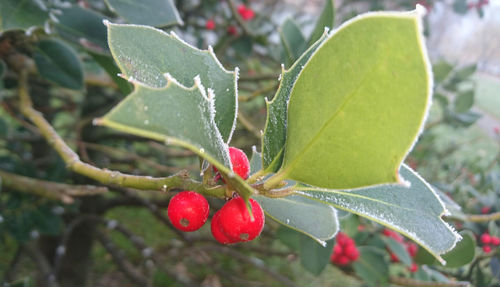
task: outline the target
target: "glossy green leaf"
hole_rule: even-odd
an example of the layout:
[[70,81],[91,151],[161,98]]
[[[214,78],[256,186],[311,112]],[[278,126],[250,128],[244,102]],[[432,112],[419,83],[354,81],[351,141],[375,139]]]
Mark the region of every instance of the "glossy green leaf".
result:
[[146,25],[158,27],[164,27],[174,25],[182,25],[183,23],[175,6],[172,0],[144,0],[140,1],[126,0],[105,0],[109,7],[119,15],[126,19],[129,23]]
[[389,268],[387,263],[384,259],[384,251],[378,248],[372,247],[367,247],[363,246],[358,248],[360,252],[360,256],[358,260],[353,264],[353,268],[357,275],[361,277],[368,286],[385,286],[388,281]]
[[312,33],[311,34],[309,40],[309,46],[315,42],[324,34],[325,28],[332,29],[334,25],[335,17],[335,6],[333,0],[326,0],[325,5]]
[[125,77],[152,87],[159,88],[165,86],[167,81],[163,75],[167,72],[184,86],[192,86],[194,77],[199,76],[204,87],[213,91],[215,95],[215,121],[225,143],[229,142],[236,123],[237,107],[237,91],[236,86],[237,70],[233,72],[225,70],[215,56],[212,50],[200,50],[184,42],[173,33],[169,34],[151,27],[134,25],[124,25],[108,23],[109,46],[116,62]]
[[432,86],[431,74],[420,29],[420,15],[415,11],[411,13],[384,12],[364,14],[346,23],[332,34],[317,50],[300,73],[293,87],[288,105],[287,138],[285,147],[283,164],[276,178],[288,178],[312,185],[332,189],[348,189],[380,184],[405,182],[398,173],[401,163],[415,142],[428,112]]
[[324,270],[326,266],[329,262],[333,247],[334,243],[334,240],[327,241],[325,246],[321,245],[310,238],[305,236],[301,234],[300,239],[300,245],[299,254],[301,261],[302,266],[307,270],[316,275],[319,275]]
[[78,5],[74,5],[68,8],[61,8],[60,13],[56,15],[57,20],[54,24],[55,29],[63,38],[83,46],[87,49],[95,52],[106,53],[108,52],[106,28],[103,24],[103,22],[106,18],[102,15],[90,10],[83,8]]
[[303,67],[321,44],[326,38],[326,32],[322,37],[307,50],[294,64],[290,69],[286,70],[282,69],[281,80],[280,85],[272,101],[266,101],[267,107],[267,118],[264,133],[262,139],[263,165],[265,169],[271,172],[277,171],[280,167],[282,163],[284,146],[286,140],[287,106],[292,88],[299,74]]
[[474,103],[474,91],[472,90],[467,90],[469,91],[460,92],[456,97],[454,103],[454,108],[455,112],[459,113],[463,113],[469,111],[472,107]]
[[383,237],[382,239],[385,243],[390,251],[397,256],[398,259],[407,266],[411,266],[412,260],[407,250],[403,244],[389,237]]
[[0,3],[0,32],[10,30],[26,30],[32,27],[43,27],[45,23],[49,18],[49,14],[48,10],[41,1],[27,0],[2,0]]
[[410,238],[433,254],[437,258],[443,262],[440,255],[452,249],[461,237],[440,217],[447,212],[443,205],[429,184],[424,181],[421,177],[404,164],[400,171],[412,186],[406,187],[399,185],[385,185],[345,191],[337,190],[329,190],[312,187],[302,187],[298,194],[330,204],[337,208],[351,212],[375,221],[399,232]]
[[306,41],[299,27],[291,18],[286,20],[278,30],[283,48],[284,52],[284,60],[287,67],[291,66],[302,54],[306,48]]
[[[267,216],[284,225],[292,229],[302,233],[323,244],[328,240],[334,237],[338,231],[339,226],[336,209],[324,203],[297,195],[291,195],[283,198],[271,198],[263,196],[253,196],[254,199],[260,203]],[[254,147],[250,162],[251,174],[262,169],[262,162],[260,153],[257,152]]]
[[71,47],[59,41],[50,39],[46,39],[39,42],[36,47],[34,54],[34,58],[38,71],[42,77],[64,87],[77,90],[83,88],[83,70],[82,65],[77,55]]

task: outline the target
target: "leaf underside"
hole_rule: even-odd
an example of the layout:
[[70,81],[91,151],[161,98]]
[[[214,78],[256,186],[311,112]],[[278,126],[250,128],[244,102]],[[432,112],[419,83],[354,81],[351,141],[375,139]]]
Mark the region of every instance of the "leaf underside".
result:
[[124,77],[151,87],[160,88],[166,85],[165,73],[169,74],[184,86],[189,87],[194,86],[194,77],[199,76],[204,87],[213,90],[215,97],[215,122],[225,142],[229,142],[235,126],[237,110],[237,97],[236,84],[237,72],[231,72],[224,69],[218,61],[211,50],[207,51],[197,49],[182,41],[174,34],[168,34],[162,31],[146,26],[113,24],[108,22],[108,39],[110,50]]
[[458,241],[460,237],[441,217],[446,211],[442,203],[430,186],[419,176],[406,165],[402,165],[400,172],[411,184],[409,188],[399,185],[385,185],[345,191],[337,190],[328,190],[312,187],[303,187],[296,193],[306,197],[330,204],[334,207],[348,211],[378,222],[407,236],[422,246],[443,263],[440,255],[453,248]]
[[428,111],[430,99],[431,74],[422,44],[422,37],[419,25],[420,17],[415,13],[390,13],[382,12],[366,14],[347,23],[333,33],[316,51],[299,74],[290,95],[283,165],[278,173],[284,178],[288,178],[312,185],[332,189],[348,189],[380,184],[403,182],[398,173],[400,165],[416,140]]

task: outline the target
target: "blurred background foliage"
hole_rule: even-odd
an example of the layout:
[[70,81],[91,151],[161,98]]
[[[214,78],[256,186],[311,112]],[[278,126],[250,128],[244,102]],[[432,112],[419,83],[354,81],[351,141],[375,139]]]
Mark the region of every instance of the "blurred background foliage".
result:
[[[239,120],[232,143],[250,155],[252,146],[259,145],[266,114],[265,97],[271,99],[277,87],[282,62],[288,68],[319,33],[316,27],[335,26],[363,12],[382,10],[412,10],[417,2],[408,0],[388,1],[330,1],[270,0],[264,1],[206,0],[202,1],[44,0],[0,0],[0,177],[3,182],[0,193],[0,277],[5,286],[355,286],[468,286],[500,286],[500,262],[498,245],[491,238],[499,237],[500,153],[500,3],[484,1],[417,1],[429,10],[424,22],[434,73],[434,99],[426,129],[406,162],[435,186],[450,212],[446,218],[465,238],[455,249],[445,256],[449,266],[442,266],[420,248],[416,254],[408,248],[412,243],[372,222],[341,212],[342,231],[353,239],[362,256],[344,267],[329,263],[335,239],[325,247],[268,219],[263,235],[254,242],[227,247],[215,244],[207,225],[194,234],[181,234],[172,229],[165,214],[170,194],[145,192],[108,185],[110,192],[100,195],[76,198],[72,203],[44,198],[11,183],[13,174],[41,180],[35,185],[50,189],[54,184],[85,185],[96,183],[70,171],[34,126],[19,111],[17,73],[27,61],[34,63],[29,82],[35,106],[84,161],[100,167],[137,175],[166,176],[186,168],[194,178],[199,177],[199,160],[191,152],[93,126],[91,120],[104,114],[131,91],[131,84],[120,78],[107,46],[104,18],[115,22],[152,25],[167,31],[173,30],[190,44],[205,49],[210,45],[226,69],[239,68]],[[212,207],[220,207],[223,202],[209,198]]]

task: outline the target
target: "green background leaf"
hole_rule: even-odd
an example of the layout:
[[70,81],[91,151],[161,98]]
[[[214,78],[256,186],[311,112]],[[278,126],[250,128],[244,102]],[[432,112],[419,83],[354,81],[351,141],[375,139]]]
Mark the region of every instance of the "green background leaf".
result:
[[83,88],[83,70],[82,65],[78,57],[72,48],[60,41],[50,39],[46,39],[39,42],[36,47],[34,55],[34,59],[38,70],[41,76],[48,80],[67,88],[78,90]]
[[182,21],[172,0],[144,0],[140,1],[128,0],[105,0],[105,1],[111,9],[124,18],[130,23],[146,25],[158,27],[164,27],[178,24],[182,25]]
[[288,178],[316,186],[335,189],[346,189],[386,183],[402,182],[398,174],[399,167],[414,143],[423,125],[430,101],[430,74],[419,28],[420,17],[415,13],[382,13],[368,14],[344,25],[328,38],[314,54],[301,72],[292,90],[288,107],[287,137],[283,165],[278,173],[281,178]]
[[262,140],[263,165],[266,170],[272,172],[276,171],[281,167],[283,156],[283,149],[285,144],[286,138],[287,112],[287,106],[291,91],[298,76],[303,67],[321,44],[326,38],[326,34],[322,34],[324,35],[306,51],[294,64],[289,70],[282,70],[280,85],[272,101],[266,101],[267,107],[267,116],[265,128]]
[[288,18],[282,25],[278,30],[280,38],[284,52],[284,60],[286,67],[291,66],[302,54],[306,48],[306,41],[300,29],[296,23],[292,19]]
[[382,237],[382,239],[387,246],[391,252],[395,254],[399,260],[407,266],[411,266],[412,260],[408,252],[403,244],[389,237]]
[[109,45],[113,56],[124,76],[149,86],[157,88],[165,86],[166,80],[163,74],[168,73],[183,85],[189,87],[194,84],[193,80],[195,76],[200,75],[202,85],[207,89],[213,89],[215,96],[215,122],[225,142],[229,141],[235,126],[237,110],[237,95],[236,84],[237,72],[231,72],[224,69],[218,61],[212,51],[203,51],[189,45],[175,36],[147,26],[109,24],[108,29]]
[[[473,260],[475,256],[476,246],[476,241],[475,237],[473,233],[469,231],[463,231],[459,233],[462,237],[462,240],[450,251],[442,255],[443,258],[446,262],[446,268],[455,268],[463,266],[469,264]],[[438,263],[434,257],[424,249],[419,249],[415,259],[419,264],[436,265]]]
[[13,30],[22,29],[20,30],[25,30],[31,27],[43,27],[45,23],[49,18],[49,14],[46,7],[41,7],[38,1],[28,0],[2,0],[0,3],[0,31]]
[[302,266],[307,270],[316,275],[318,275],[324,270],[326,266],[329,262],[335,240],[331,240],[327,241],[326,246],[321,245],[310,238],[302,235],[300,237],[300,250],[299,252]]
[[334,25],[335,17],[335,8],[334,1],[332,0],[326,0],[325,5],[312,33],[311,33],[309,41],[308,40],[309,45],[311,45],[319,39],[323,34],[325,30],[325,27],[332,29]]
[[364,246],[357,249],[360,251],[360,256],[358,260],[354,262],[353,267],[357,275],[361,277],[368,286],[384,286],[387,284],[389,271],[388,265],[384,258],[384,251],[378,248]]
[[445,212],[444,206],[429,185],[418,175],[404,164],[399,172],[411,183],[411,187],[407,188],[399,185],[386,185],[346,191],[324,190],[312,187],[302,188],[298,194],[331,204],[337,208],[351,212],[375,221],[399,232],[410,238],[433,254],[437,259],[442,254],[453,248],[460,238],[441,217]]

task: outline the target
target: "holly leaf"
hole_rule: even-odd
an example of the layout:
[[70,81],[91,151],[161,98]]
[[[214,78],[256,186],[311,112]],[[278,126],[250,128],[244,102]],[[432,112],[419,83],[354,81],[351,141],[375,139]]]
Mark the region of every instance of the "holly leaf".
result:
[[411,13],[390,12],[368,13],[348,21],[330,35],[311,57],[300,73],[291,91],[288,106],[287,130],[283,164],[276,178],[281,179],[286,178],[329,189],[349,189],[373,185],[404,182],[398,173],[401,163],[414,144],[421,130],[429,108],[432,86],[431,73],[421,33],[420,14],[415,11]]
[[302,54],[290,69],[286,70],[282,67],[281,80],[279,87],[272,101],[266,101],[267,109],[267,119],[262,140],[263,166],[267,171],[272,172],[276,171],[281,167],[283,156],[283,151],[286,139],[287,113],[287,105],[294,84],[301,70],[313,54],[324,41],[328,35],[325,32],[322,37]]
[[182,85],[168,74],[164,76],[167,82],[165,87],[159,88],[150,87],[134,81],[134,92],[121,102],[103,117],[95,121],[96,124],[106,126],[128,133],[164,142],[164,143],[183,147],[189,149],[215,166],[224,176],[227,182],[232,186],[247,200],[253,191],[251,187],[233,173],[227,146],[224,142],[218,130],[215,122],[214,97],[212,90],[204,88],[198,76],[193,80],[194,85],[188,88]]
[[360,255],[359,259],[353,264],[353,268],[357,275],[359,275],[368,286],[382,286],[386,285],[388,281],[389,267],[387,263],[384,259],[384,252],[380,249],[375,247],[367,246],[362,246],[364,247],[359,247]]
[[2,0],[0,3],[0,32],[10,30],[26,30],[33,27],[43,27],[45,23],[49,18],[49,13],[47,7],[45,7],[41,1],[27,0]]
[[146,25],[158,27],[165,27],[173,25],[182,25],[183,23],[175,6],[172,0],[148,0],[138,1],[116,0],[105,0],[110,9],[127,20],[129,23]]
[[39,42],[36,47],[34,54],[34,59],[38,70],[41,76],[46,79],[67,88],[78,90],[83,88],[83,70],[82,65],[78,57],[72,48],[65,44],[59,41],[50,39],[46,39]]
[[[253,198],[261,205],[267,216],[285,226],[308,236],[321,244],[325,245],[327,241],[335,236],[339,228],[339,224],[336,210],[329,205],[311,199],[296,195],[292,195],[281,198],[271,198],[254,194]],[[254,146],[250,162],[251,174],[262,169],[262,165],[261,154],[256,151]],[[316,216],[309,216],[313,214]]]
[[428,251],[441,262],[445,262],[440,255],[452,249],[461,238],[441,217],[448,212],[429,184],[423,180],[420,176],[405,165],[402,165],[400,172],[409,182],[412,186],[408,187],[397,185],[385,185],[352,190],[329,190],[313,187],[295,187],[300,190],[297,194],[316,200],[330,204],[336,208],[351,212],[375,221],[399,232],[410,238]]
[[332,29],[334,25],[335,17],[335,8],[333,0],[326,0],[325,5],[312,33],[311,32],[310,38],[308,42],[310,46],[319,39],[324,34],[325,28]]
[[293,64],[295,60],[299,58],[306,48],[306,41],[300,29],[296,23],[292,19],[288,18],[282,25],[278,30],[284,53],[284,60],[287,67]]
[[107,22],[109,47],[115,60],[120,68],[124,77],[143,84],[156,88],[164,87],[167,82],[163,74],[168,73],[182,85],[187,87],[194,86],[193,79],[198,75],[204,87],[212,90],[215,98],[215,122],[225,143],[229,142],[235,127],[237,111],[237,90],[236,85],[237,69],[233,72],[224,69],[211,49],[207,50],[200,50],[188,44],[180,39],[173,33],[168,34],[160,30],[145,26],[114,24]]

